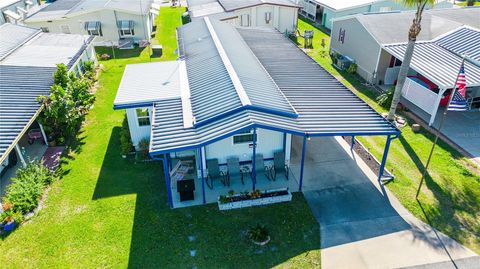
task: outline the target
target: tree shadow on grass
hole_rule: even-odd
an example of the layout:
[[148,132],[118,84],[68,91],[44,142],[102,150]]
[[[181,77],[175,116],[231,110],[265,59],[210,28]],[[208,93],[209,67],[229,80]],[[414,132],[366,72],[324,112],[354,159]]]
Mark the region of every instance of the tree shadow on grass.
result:
[[[438,204],[434,205],[422,201],[421,195],[417,201],[429,225],[440,230],[458,241],[465,241],[461,239],[467,237],[469,233],[475,235],[477,243],[480,243],[480,234],[479,227],[475,228],[475,224],[465,219],[461,220],[458,216],[464,213],[474,217],[478,213],[480,202],[478,191],[476,192],[468,186],[462,185],[462,189],[452,188],[448,189],[439,185],[435,179],[427,172],[425,178],[425,186],[434,196]],[[417,167],[420,173],[423,173],[425,167],[419,157],[406,139],[401,135],[399,139],[403,147]],[[433,140],[434,136],[430,134],[424,134],[429,140]],[[446,146],[443,142],[439,141],[439,147]],[[455,158],[456,154],[452,151],[452,157]],[[444,175],[447,177],[452,177],[456,175]],[[433,157],[435,159],[435,152]]]
[[[239,267],[261,268],[270,267],[287,262],[292,258],[300,264],[305,264],[305,267],[314,267],[316,263],[320,264],[319,258],[319,227],[301,194],[295,194],[293,202],[263,207],[250,208],[221,213],[215,204],[177,209],[169,209],[167,202],[167,195],[161,162],[134,163],[121,158],[118,142],[121,127],[115,127],[112,131],[102,167],[92,199],[107,199],[121,195],[136,194],[136,200],[128,266],[130,268],[172,268],[176,267],[189,268],[196,266],[200,268],[219,267],[232,268]],[[252,244],[246,237],[246,230],[257,223],[266,224],[273,239],[267,246],[262,247]],[[191,251],[196,254],[191,258]],[[130,223],[127,218],[124,223]]]
[[139,57],[142,52],[145,48],[136,47],[131,49],[121,49],[104,46],[98,46],[100,47],[95,47],[96,53],[99,55],[106,54],[110,55],[111,59],[111,60],[116,59],[123,59],[130,58]]

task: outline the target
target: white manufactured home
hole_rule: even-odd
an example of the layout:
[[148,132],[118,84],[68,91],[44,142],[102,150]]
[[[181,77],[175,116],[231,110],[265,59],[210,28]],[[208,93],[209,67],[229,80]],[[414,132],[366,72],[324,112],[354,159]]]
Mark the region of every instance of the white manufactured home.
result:
[[2,0],[0,3],[0,25],[4,23],[21,24],[26,17],[33,12],[39,7],[39,0]]
[[[334,19],[356,14],[369,13],[389,12],[393,11],[410,10],[415,9],[406,6],[399,1],[393,0],[295,0],[302,8],[300,14],[309,19],[328,29],[332,29],[332,24]],[[452,1],[440,0],[435,5],[427,7],[427,9],[432,8],[449,8],[453,6]]]
[[[387,137],[386,149],[378,175],[382,179],[390,141],[399,135],[399,131],[334,78],[279,31],[268,27],[236,27],[228,23],[206,17],[178,28],[177,33],[180,58],[176,61],[127,65],[114,102],[114,109],[126,109],[132,141],[136,147],[141,139],[149,140],[149,153],[152,158],[163,162],[170,207],[181,207],[216,202],[220,195],[224,195],[231,190],[238,192],[287,188],[292,191],[302,191],[305,156],[308,141],[315,136],[340,136],[379,135]],[[190,195],[185,196],[185,188],[189,188]],[[294,154],[301,157],[292,160]]]
[[83,63],[87,61],[96,61],[96,54],[92,42],[95,37],[83,35],[45,33],[38,29],[7,23],[0,26],[0,36],[9,38],[0,38],[0,123],[0,195],[1,197],[11,177],[15,175],[15,170],[19,167],[24,166],[29,160],[40,159],[47,150],[47,139],[42,125],[36,120],[42,108],[36,98],[42,95],[48,95],[53,82],[53,74],[56,70],[58,64],[64,63],[70,72],[77,73],[83,72]]
[[144,41],[150,41],[152,33],[154,18],[158,13],[158,9],[152,8],[152,0],[113,0],[58,0],[50,4],[46,4],[37,12],[29,16],[24,22],[27,25],[41,29],[45,32],[73,34],[82,34],[96,36],[95,45],[118,45],[122,47],[131,47],[134,43],[138,43]]
[[297,28],[297,22],[299,6],[289,0],[257,0],[249,1],[227,0],[187,0],[188,10],[190,17],[192,21],[208,16],[212,18],[227,22],[240,27],[271,27],[275,28],[281,32],[294,32]]

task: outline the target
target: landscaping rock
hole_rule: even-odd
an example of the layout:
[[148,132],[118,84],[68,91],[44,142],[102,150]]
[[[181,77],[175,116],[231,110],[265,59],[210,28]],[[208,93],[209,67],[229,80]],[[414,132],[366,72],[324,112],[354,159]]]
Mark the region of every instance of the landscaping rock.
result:
[[417,133],[421,131],[421,126],[419,124],[415,123],[416,124],[412,124],[411,128],[414,133]]
[[196,250],[190,250],[190,255],[191,257],[195,257],[196,255]]

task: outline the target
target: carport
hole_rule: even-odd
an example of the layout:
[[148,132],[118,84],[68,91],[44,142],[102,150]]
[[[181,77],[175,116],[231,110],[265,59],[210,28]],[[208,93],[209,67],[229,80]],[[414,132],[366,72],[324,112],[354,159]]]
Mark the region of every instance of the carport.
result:
[[[257,145],[256,130],[263,129],[283,133],[287,144],[287,137],[295,136],[302,140],[300,167],[298,179],[298,191],[302,191],[308,141],[317,137],[348,136],[385,136],[386,142],[378,178],[382,178],[391,140],[399,136],[399,130],[375,111],[318,64],[281,33],[273,29],[263,28],[235,28],[228,24],[206,18],[184,26],[178,30],[179,44],[185,65],[181,71],[187,83],[181,83],[182,96],[174,99],[155,102],[153,109],[153,122],[150,139],[150,156],[163,161],[169,201],[172,207],[172,179],[170,173],[172,166],[169,162],[169,154],[189,150],[197,150],[199,173],[203,198],[203,204],[207,202],[205,191],[205,146],[248,130],[253,130],[252,157],[252,189],[255,190],[256,181],[255,158]],[[204,62],[212,59],[216,60],[207,66]],[[227,155],[230,149],[224,148]]]

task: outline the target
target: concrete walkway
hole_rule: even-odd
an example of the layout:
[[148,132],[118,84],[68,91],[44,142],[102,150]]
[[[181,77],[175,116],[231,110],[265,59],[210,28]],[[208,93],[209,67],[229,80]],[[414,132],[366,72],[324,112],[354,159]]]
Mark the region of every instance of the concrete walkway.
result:
[[[414,266],[423,266],[418,268],[451,268],[455,268],[452,258],[458,268],[478,268],[480,260],[476,254],[445,235],[434,230],[428,225],[417,219],[403,207],[395,197],[378,183],[374,174],[359,157],[351,154],[348,144],[340,138],[312,138],[308,143],[307,147],[304,183],[304,195],[320,225],[322,265],[322,269],[337,268],[402,268]],[[301,138],[293,140],[292,172],[297,174],[300,153],[296,149],[301,149]]]

